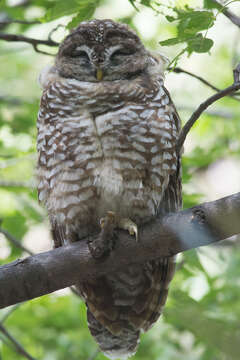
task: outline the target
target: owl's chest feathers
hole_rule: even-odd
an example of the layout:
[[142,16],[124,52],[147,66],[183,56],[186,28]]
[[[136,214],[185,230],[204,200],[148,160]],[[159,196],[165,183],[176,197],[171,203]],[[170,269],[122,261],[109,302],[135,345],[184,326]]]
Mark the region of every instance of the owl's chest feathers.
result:
[[98,194],[106,199],[108,197],[110,202],[112,197],[121,196],[127,184],[131,179],[131,184],[135,191],[142,190],[143,186],[142,181],[143,175],[147,166],[147,161],[146,156],[149,149],[142,147],[143,151],[141,155],[134,146],[138,144],[134,140],[137,134],[141,134],[140,126],[138,116],[136,109],[143,109],[140,105],[125,106],[114,111],[109,111],[101,115],[96,115],[86,110],[85,111],[79,110],[84,114],[77,118],[73,119],[71,124],[68,119],[68,125],[73,125],[73,131],[68,133],[70,141],[69,156],[77,167],[85,170],[85,176],[87,174],[93,185],[97,190]]
[[[117,103],[114,91],[108,97],[108,93],[98,93],[95,99],[85,88],[83,95],[75,88],[70,97],[63,99],[56,84],[46,95],[49,108],[49,119],[45,117],[45,126],[39,128],[39,149],[41,150],[41,138],[45,138],[47,170],[45,177],[49,183],[49,194],[48,207],[56,211],[65,210],[70,219],[78,213],[79,207],[83,208],[92,204],[104,204],[100,211],[104,217],[104,211],[111,210],[115,211],[122,206],[122,214],[128,209],[137,208],[137,214],[148,212],[153,215],[158,207],[168,182],[169,176],[176,168],[176,156],[174,146],[174,140],[177,135],[170,107],[168,106],[169,100],[161,86],[153,95],[149,94],[144,99],[141,88],[137,88],[137,96],[135,89],[121,88],[117,94],[130,91],[129,100],[121,99]],[[52,91],[56,91],[58,95],[57,101],[51,101]],[[60,91],[65,91],[63,86]],[[101,91],[106,91],[103,87]]]

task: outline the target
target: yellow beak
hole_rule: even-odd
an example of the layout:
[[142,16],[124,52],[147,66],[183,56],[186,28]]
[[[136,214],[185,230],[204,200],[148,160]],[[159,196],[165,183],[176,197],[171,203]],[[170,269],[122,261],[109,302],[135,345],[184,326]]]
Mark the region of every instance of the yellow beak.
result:
[[103,71],[99,68],[97,68],[96,77],[98,81],[101,81],[103,77]]

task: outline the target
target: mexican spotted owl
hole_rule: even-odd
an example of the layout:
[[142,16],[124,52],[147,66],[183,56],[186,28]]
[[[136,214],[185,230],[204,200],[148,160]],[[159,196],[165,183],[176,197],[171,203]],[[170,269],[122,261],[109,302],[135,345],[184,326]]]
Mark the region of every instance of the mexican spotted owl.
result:
[[[180,127],[179,117],[163,83],[163,60],[161,56],[152,54],[145,48],[136,34],[125,25],[108,20],[92,20],[87,22],[83,22],[68,35],[60,46],[54,65],[43,70],[40,79],[43,91],[38,119],[38,154],[39,200],[44,203],[47,209],[56,247],[79,240],[100,230],[100,221],[109,211],[123,218],[131,219],[137,226],[158,215],[177,210],[181,205],[180,159],[176,152],[175,147]],[[140,333],[148,330],[159,318],[167,298],[169,282],[171,281],[175,267],[174,258],[170,257],[130,266],[117,273],[110,273],[95,280],[80,282],[76,285],[87,307],[89,329],[104,354],[111,358],[127,358],[136,352]]]

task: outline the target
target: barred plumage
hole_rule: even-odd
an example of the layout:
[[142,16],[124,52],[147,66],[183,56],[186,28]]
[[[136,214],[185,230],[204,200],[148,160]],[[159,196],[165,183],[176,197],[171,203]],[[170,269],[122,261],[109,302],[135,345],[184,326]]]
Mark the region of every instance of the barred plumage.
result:
[[[99,231],[99,220],[110,210],[122,217],[129,217],[137,224],[141,224],[158,214],[177,210],[181,205],[180,161],[176,153],[175,147],[180,125],[179,118],[168,93],[163,84],[162,59],[152,55],[144,48],[136,34],[128,29],[126,25],[114,23],[110,20],[94,20],[80,24],[66,39],[61,46],[54,66],[45,69],[40,78],[43,90],[38,120],[38,150],[39,200],[43,202],[47,208],[56,246],[79,240],[88,234]],[[135,353],[140,331],[147,331],[158,318],[166,301],[169,283],[173,276],[175,265],[174,258],[164,258],[141,265],[130,266],[122,272],[105,276],[94,281],[76,284],[88,308],[88,316],[89,328],[104,353],[113,358],[125,358]]]

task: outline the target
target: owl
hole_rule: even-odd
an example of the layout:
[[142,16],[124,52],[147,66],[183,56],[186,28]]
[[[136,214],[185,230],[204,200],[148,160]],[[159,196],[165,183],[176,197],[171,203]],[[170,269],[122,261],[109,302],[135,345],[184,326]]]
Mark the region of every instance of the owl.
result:
[[[44,69],[40,76],[40,80],[43,90],[37,124],[38,128],[37,146],[38,150],[38,188],[39,200],[44,203],[49,216],[55,247],[62,246],[85,238],[89,235],[100,231],[100,222],[109,212],[131,224],[135,224],[134,229],[155,217],[178,210],[181,206],[180,158],[175,149],[180,127],[180,121],[175,108],[164,85],[163,66],[164,61],[162,56],[152,54],[144,46],[137,35],[126,25],[107,20],[92,20],[79,24],[63,41],[56,56],[54,65]],[[175,268],[175,258],[169,257],[129,266],[116,273],[109,273],[99,278],[77,283],[76,287],[86,305],[89,330],[104,354],[112,359],[119,358],[125,359],[134,354],[138,346],[140,333],[148,330],[159,318],[167,297],[169,284],[173,276]]]

